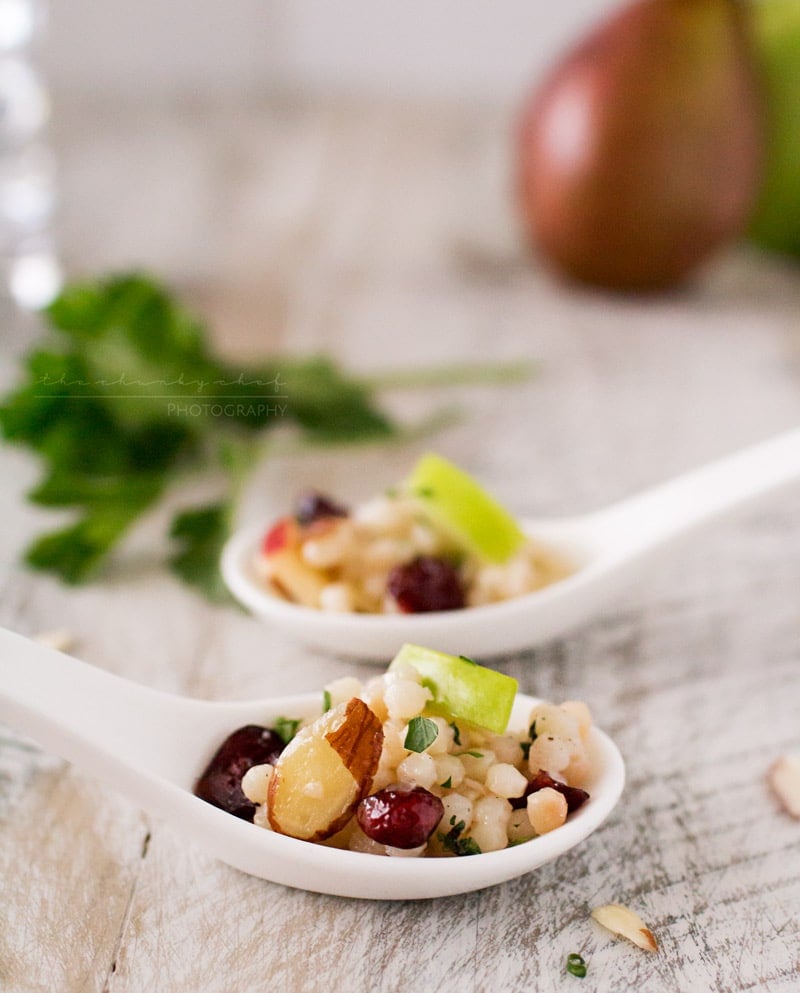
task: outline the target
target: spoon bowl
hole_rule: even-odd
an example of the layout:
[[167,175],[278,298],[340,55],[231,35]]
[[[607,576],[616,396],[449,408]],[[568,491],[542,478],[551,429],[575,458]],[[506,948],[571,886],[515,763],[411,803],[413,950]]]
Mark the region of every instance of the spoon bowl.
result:
[[569,575],[536,591],[494,604],[442,612],[407,614],[367,614],[326,612],[290,603],[258,578],[255,565],[259,545],[268,525],[250,526],[235,533],[224,548],[221,564],[223,576],[232,594],[258,617],[290,637],[324,652],[362,659],[389,658],[402,642],[422,644],[453,654],[467,653],[485,657],[522,650],[559,636],[597,615],[627,588],[646,577],[666,555],[676,551],[702,527],[800,478],[800,429],[795,429],[597,511],[579,517],[521,521],[525,533],[572,567]]
[[[320,714],[321,693],[233,703],[205,702],[166,694],[122,679],[0,628],[0,720],[107,783],[215,857],[248,874],[298,889],[353,898],[402,900],[431,898],[469,892],[518,877],[557,857],[588,837],[607,818],[619,799],[624,783],[624,763],[617,748],[603,732],[592,728],[589,751],[593,772],[587,787],[592,798],[555,831],[502,851],[461,858],[391,858],[345,851],[292,838],[250,824],[199,799],[191,793],[195,782],[226,735],[245,724],[272,725],[279,716],[304,717]],[[524,727],[536,699],[519,693],[509,727]]]

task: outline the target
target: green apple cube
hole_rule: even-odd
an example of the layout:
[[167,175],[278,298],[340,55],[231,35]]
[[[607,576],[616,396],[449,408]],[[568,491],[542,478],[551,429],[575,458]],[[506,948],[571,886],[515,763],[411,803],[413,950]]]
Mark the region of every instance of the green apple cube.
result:
[[406,643],[389,666],[390,671],[407,664],[413,666],[421,675],[423,684],[433,693],[433,700],[426,705],[426,710],[449,719],[462,720],[479,726],[497,734],[503,734],[506,730],[519,684],[514,678],[483,666],[463,656],[456,656]]
[[407,482],[408,490],[423,501],[433,521],[449,533],[458,543],[484,560],[495,563],[507,562],[525,543],[525,535],[512,515],[499,504],[468,474],[440,456],[430,453],[423,456],[415,466]]

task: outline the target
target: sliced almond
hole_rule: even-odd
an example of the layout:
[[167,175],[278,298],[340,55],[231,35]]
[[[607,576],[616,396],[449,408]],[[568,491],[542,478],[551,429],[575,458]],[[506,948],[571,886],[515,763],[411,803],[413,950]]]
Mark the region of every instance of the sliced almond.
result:
[[75,644],[76,639],[72,632],[63,628],[38,633],[33,640],[47,647],[49,647],[63,653],[67,653]]
[[800,819],[800,754],[796,753],[782,756],[774,763],[769,772],[768,777],[770,785],[787,812],[795,818]]
[[617,904],[608,904],[592,910],[591,915],[594,920],[602,926],[613,933],[625,938],[646,951],[657,951],[658,947],[655,937],[639,916],[627,907]]

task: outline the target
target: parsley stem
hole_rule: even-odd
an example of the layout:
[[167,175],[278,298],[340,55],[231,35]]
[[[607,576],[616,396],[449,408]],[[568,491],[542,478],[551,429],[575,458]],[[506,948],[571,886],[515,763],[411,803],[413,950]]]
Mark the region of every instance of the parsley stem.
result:
[[520,359],[491,363],[448,363],[433,367],[413,367],[388,370],[359,377],[361,384],[369,390],[410,389],[475,385],[501,385],[526,382],[537,372],[537,365],[529,360]]

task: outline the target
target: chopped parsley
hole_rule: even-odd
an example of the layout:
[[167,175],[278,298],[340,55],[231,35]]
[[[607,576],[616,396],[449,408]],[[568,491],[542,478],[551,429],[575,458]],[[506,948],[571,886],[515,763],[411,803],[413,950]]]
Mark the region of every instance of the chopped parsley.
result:
[[477,751],[465,751],[457,754],[461,755],[465,755],[470,756],[476,758],[484,758],[484,753]]
[[534,720],[530,726],[529,731],[529,735],[531,743],[535,741],[537,737],[536,726],[536,721]]
[[567,972],[579,978],[585,977],[587,973],[587,967],[585,961],[581,955],[577,953],[572,953],[567,956],[566,967]]
[[448,777],[446,781],[440,784],[440,788],[448,789],[452,788],[452,777]]
[[458,856],[465,856],[481,854],[481,850],[478,844],[471,838],[461,836],[466,826],[463,820],[455,822],[455,815],[450,818],[451,829],[446,833],[437,832],[437,837],[444,849],[449,851]]
[[454,735],[454,741],[455,745],[460,746],[461,744],[460,734],[460,730],[457,725],[453,721],[448,725],[452,728]]
[[409,722],[404,743],[404,747],[410,751],[418,753],[424,752],[436,739],[438,735],[438,725],[428,717],[413,717]]
[[476,661],[464,655],[459,655],[459,658],[465,662],[471,665],[477,666],[478,664]]
[[327,712],[331,709],[332,705],[332,699],[331,694],[329,690],[325,689],[323,692],[323,713]]
[[530,750],[532,742],[528,741],[520,742],[520,747],[522,751],[523,757],[526,762],[528,761],[529,757]]
[[273,729],[283,741],[286,746],[296,735],[301,722],[301,719],[291,719],[281,716],[276,719],[273,725]]

